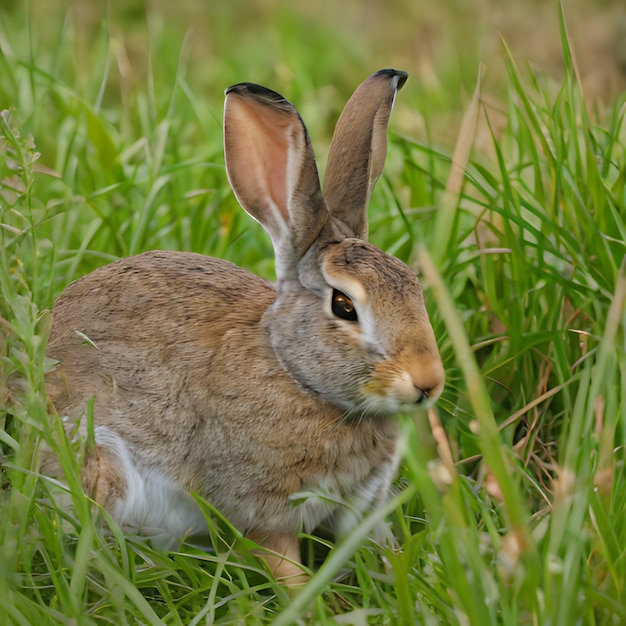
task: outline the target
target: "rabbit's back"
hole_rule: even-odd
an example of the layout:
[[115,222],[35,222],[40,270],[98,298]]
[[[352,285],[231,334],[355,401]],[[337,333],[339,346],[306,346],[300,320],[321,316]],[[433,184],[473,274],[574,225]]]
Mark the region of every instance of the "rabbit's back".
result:
[[[132,396],[136,391],[175,386],[174,379],[209,364],[224,334],[236,334],[256,325],[264,311],[275,300],[275,292],[271,284],[227,261],[192,253],[152,251],[104,266],[70,285],[55,303],[47,354],[60,362],[60,369],[48,378],[51,398],[60,413],[89,393],[103,395],[103,386],[119,397]],[[152,401],[161,400],[156,394]],[[161,367],[163,375],[156,375]]]

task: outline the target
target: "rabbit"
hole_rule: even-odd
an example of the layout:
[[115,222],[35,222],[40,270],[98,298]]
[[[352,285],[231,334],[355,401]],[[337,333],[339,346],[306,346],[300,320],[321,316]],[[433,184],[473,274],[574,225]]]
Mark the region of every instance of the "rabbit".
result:
[[207,533],[207,522],[189,491],[199,494],[260,547],[275,578],[287,584],[302,579],[298,534],[327,523],[338,536],[350,530],[360,515],[384,501],[397,471],[399,426],[394,414],[434,403],[444,386],[444,370],[417,276],[407,265],[368,243],[367,204],[385,161],[387,124],[396,95],[407,79],[407,72],[383,68],[359,85],[340,116],[330,147],[323,192],[308,133],[295,107],[278,93],[253,83],[239,83],[225,90],[224,143],[227,177],[239,203],[269,233],[275,253],[276,280],[273,284],[227,261],[187,252],[151,251],[107,265],[69,285],[54,304],[47,353],[57,364],[47,379],[47,392],[58,413],[70,427],[86,432],[87,403],[93,398],[95,448],[85,458],[82,476],[85,489],[122,526],[183,539]]

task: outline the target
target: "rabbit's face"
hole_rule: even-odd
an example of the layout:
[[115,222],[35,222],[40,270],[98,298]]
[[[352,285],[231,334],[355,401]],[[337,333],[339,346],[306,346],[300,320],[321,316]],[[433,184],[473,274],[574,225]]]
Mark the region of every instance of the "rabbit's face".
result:
[[277,301],[269,313],[270,336],[274,348],[285,369],[304,387],[321,395],[325,400],[350,412],[387,415],[435,400],[440,395],[444,382],[444,371],[417,277],[405,264],[360,239],[351,238],[326,246],[315,255],[318,260],[318,270],[313,280],[310,263],[306,269],[307,283],[280,290]]

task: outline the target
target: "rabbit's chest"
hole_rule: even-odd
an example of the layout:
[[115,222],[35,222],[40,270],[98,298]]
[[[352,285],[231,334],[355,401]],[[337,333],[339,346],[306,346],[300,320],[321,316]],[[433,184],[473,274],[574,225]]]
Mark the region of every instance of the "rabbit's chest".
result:
[[330,519],[337,534],[343,534],[351,528],[364,511],[386,500],[399,463],[399,455],[397,441],[397,426],[393,426],[381,432],[376,431],[361,433],[357,436],[348,432],[341,439],[328,442],[311,451],[310,458],[305,457],[299,469],[300,489],[290,494],[287,499],[296,525],[310,533],[322,521]]

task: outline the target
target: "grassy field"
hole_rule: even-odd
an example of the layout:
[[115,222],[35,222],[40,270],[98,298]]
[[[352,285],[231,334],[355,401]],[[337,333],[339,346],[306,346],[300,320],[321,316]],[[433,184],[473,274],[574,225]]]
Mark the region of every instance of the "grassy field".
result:
[[[468,34],[469,5],[451,2],[436,9],[399,0],[367,6],[324,2],[316,9],[296,4],[232,0],[227,10],[182,0],[174,7],[155,1],[147,13],[139,3],[5,1],[0,10],[0,624],[294,624],[609,625],[626,623],[626,333],[626,105],[619,47],[598,73],[607,75],[602,86],[588,81],[590,48],[573,57],[565,26],[596,25],[585,2],[569,3],[562,14],[554,3],[499,3],[545,19],[523,22],[536,34],[549,31],[550,51],[529,65],[517,44],[524,36],[506,33],[514,18],[503,19],[504,42],[478,17],[476,39]],[[402,419],[404,456],[397,495],[384,510],[374,512],[339,545],[317,536],[304,541],[311,563],[327,554],[307,586],[294,597],[274,582],[252,552],[253,546],[205,504],[214,537],[214,554],[190,549],[165,554],[125,537],[81,492],[79,473],[80,442],[68,441],[46,398],[43,383],[50,306],[67,283],[111,260],[153,248],[191,250],[229,259],[261,275],[273,277],[272,248],[264,233],[236,204],[224,175],[221,120],[224,87],[248,79],[286,94],[303,114],[322,165],[335,119],[353,88],[372,71],[394,65],[412,74],[392,116],[388,163],[370,204],[372,242],[418,268],[447,372],[447,386],[436,410]],[[59,454],[67,474],[72,506],[61,509],[48,496],[58,486],[37,472],[37,453],[42,440]],[[386,515],[400,549],[391,550],[368,541],[368,528]],[[620,31],[618,3],[604,2],[602,19]],[[494,5],[476,2],[485,15]]]

